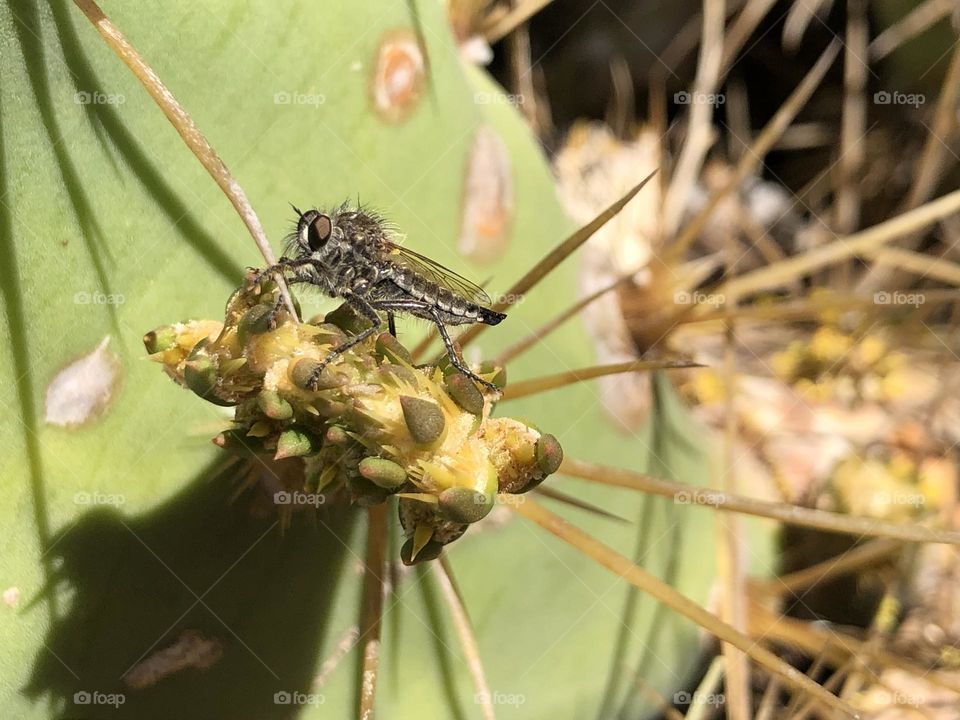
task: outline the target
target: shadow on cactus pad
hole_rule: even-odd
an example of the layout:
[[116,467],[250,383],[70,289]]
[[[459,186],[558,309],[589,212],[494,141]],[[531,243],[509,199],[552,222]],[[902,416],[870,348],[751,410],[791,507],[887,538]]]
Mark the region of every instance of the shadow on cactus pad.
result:
[[71,610],[54,623],[37,656],[26,692],[33,699],[51,695],[61,718],[273,718],[288,717],[290,708],[275,701],[275,693],[291,693],[310,686],[318,647],[322,647],[348,549],[345,543],[357,514],[345,507],[317,514],[315,523],[298,523],[283,533],[276,518],[257,516],[249,502],[231,502],[232,483],[210,470],[195,479],[185,490],[152,513],[132,520],[108,509],[91,510],[55,540],[58,588],[47,590],[72,595]]

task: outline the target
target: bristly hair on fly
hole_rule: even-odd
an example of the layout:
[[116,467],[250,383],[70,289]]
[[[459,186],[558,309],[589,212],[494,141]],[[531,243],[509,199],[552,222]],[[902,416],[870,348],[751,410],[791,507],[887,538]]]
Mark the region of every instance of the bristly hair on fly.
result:
[[[317,208],[324,214],[328,216],[335,222],[338,216],[348,212],[362,213],[373,223],[379,227],[385,238],[396,244],[401,244],[406,236],[395,223],[387,218],[378,210],[370,206],[360,203],[359,194],[355,203],[349,199],[338,205],[328,208]],[[295,257],[299,251],[299,245],[297,237],[298,223],[305,213],[291,202],[290,206],[296,214],[291,231],[284,236],[282,258],[288,258]]]

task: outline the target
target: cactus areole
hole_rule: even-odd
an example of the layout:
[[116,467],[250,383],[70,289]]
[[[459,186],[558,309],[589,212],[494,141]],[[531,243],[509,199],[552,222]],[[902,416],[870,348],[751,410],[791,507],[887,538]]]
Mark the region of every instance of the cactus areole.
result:
[[[444,545],[460,537],[469,525],[485,518],[502,494],[521,494],[535,487],[558,468],[562,452],[555,438],[509,417],[490,417],[497,393],[483,392],[454,367],[415,366],[406,348],[390,334],[368,335],[325,364],[331,350],[356,337],[355,316],[343,306],[311,322],[297,323],[278,302],[277,286],[252,275],[227,303],[224,321],[192,321],[156,328],[143,338],[148,352],[179,383],[210,403],[234,408],[233,424],[213,440],[220,447],[275,470],[285,487],[274,500],[278,512],[286,521],[296,507],[290,499],[300,496],[319,500],[307,504],[315,509],[329,499],[344,497],[365,508],[397,496],[400,521],[407,538],[400,555],[407,565],[437,557]],[[489,381],[502,374],[502,368],[493,367],[479,375]]]

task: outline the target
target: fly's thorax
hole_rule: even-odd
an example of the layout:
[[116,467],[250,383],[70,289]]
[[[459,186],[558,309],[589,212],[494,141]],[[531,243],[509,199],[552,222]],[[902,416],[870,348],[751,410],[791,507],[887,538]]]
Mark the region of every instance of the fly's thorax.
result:
[[335,232],[329,241],[320,249],[311,253],[310,257],[314,265],[318,270],[334,276],[339,275],[343,268],[356,266],[359,260],[350,245],[341,234]]

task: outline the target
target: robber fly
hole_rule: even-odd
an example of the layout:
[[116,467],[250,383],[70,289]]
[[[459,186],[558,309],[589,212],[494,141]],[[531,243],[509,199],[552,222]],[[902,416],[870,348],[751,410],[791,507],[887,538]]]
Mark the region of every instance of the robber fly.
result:
[[280,270],[289,283],[304,283],[316,286],[329,296],[343,299],[371,322],[371,326],[332,350],[315,371],[310,384],[316,384],[324,367],[340,354],[379,331],[382,326],[381,314],[405,313],[434,322],[452,365],[466,376],[491,389],[497,388],[471,371],[459,356],[447,331],[447,326],[480,323],[496,326],[506,315],[490,309],[491,299],[481,288],[430,259],[394,243],[385,220],[371,211],[344,205],[328,213],[313,209],[303,212],[294,207],[299,217],[296,231],[290,236],[287,249],[277,264],[260,272],[260,276]]

